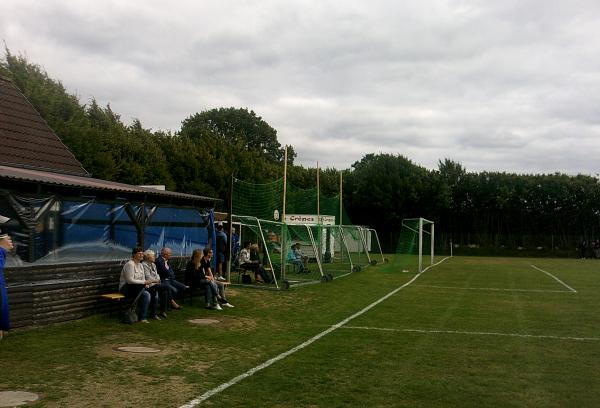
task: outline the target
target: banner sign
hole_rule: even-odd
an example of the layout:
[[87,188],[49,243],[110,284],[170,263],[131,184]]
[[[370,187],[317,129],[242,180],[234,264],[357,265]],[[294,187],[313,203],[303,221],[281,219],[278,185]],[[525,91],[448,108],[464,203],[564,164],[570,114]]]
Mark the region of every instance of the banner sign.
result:
[[327,215],[323,215],[319,216],[320,222],[317,222],[317,215],[303,214],[285,214],[285,223],[292,225],[301,225],[306,224],[311,225],[315,225],[319,224],[324,225],[335,225],[335,216]]

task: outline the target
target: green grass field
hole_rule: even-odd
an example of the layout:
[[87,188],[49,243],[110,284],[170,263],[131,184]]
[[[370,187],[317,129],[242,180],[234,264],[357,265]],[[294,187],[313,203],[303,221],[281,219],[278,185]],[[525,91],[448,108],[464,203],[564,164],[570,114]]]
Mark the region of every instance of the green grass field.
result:
[[[122,406],[179,407],[224,384],[232,384],[201,402],[200,406],[223,407],[414,407],[513,407],[532,406],[557,407],[597,407],[600,403],[600,261],[508,258],[451,258],[420,274],[402,272],[391,256],[391,263],[368,268],[329,283],[305,286],[282,292],[239,288],[230,289],[230,298],[237,308],[219,312],[200,309],[201,301],[169,314],[169,320],[126,326],[105,315],[40,329],[11,332],[0,344],[0,390],[22,390],[41,394],[40,406],[57,407]],[[122,345],[153,346],[163,350],[155,355],[131,355],[113,350]],[[210,326],[191,326],[188,318],[217,318],[221,323]],[[237,377],[277,357],[277,361],[244,378]],[[300,345],[295,352],[282,355]]]

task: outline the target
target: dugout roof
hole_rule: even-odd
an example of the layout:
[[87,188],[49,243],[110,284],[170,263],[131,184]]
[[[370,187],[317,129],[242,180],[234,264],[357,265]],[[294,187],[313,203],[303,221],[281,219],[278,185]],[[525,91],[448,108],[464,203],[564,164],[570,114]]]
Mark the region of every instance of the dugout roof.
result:
[[50,127],[16,86],[8,79],[0,77],[0,135],[2,150],[0,157],[0,164],[11,166],[26,167],[41,170],[58,172],[82,176],[89,176],[89,174],[56,134]]

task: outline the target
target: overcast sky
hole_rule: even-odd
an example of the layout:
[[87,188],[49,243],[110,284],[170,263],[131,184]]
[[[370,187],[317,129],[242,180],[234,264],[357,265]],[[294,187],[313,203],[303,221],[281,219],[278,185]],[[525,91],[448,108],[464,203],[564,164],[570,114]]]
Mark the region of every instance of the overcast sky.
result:
[[0,5],[0,37],[14,54],[21,52],[86,102],[93,97],[102,105],[109,103],[127,124],[138,117],[145,127],[177,131],[184,119],[194,113],[218,107],[248,107],[277,130],[280,143],[293,145],[298,154],[296,162],[308,166],[346,168],[367,153],[399,153],[427,168],[436,168],[439,159],[449,158],[459,162],[470,171],[494,170],[524,173],[600,173],[600,1],[503,0],[499,1],[274,1],[151,1],[145,0],[107,1],[1,0]]

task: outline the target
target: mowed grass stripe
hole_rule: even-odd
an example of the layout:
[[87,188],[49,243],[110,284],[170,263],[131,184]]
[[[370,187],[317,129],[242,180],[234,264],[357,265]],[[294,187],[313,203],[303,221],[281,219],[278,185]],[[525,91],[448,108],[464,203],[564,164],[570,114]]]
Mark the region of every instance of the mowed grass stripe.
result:
[[[571,296],[572,292],[530,289],[534,292],[521,291],[523,286],[538,287],[550,281],[554,288],[561,286],[529,266],[530,260],[516,259],[512,260],[479,258],[476,263],[472,258],[453,258],[451,262],[445,263],[432,270],[400,295],[394,297],[374,311],[356,320],[354,325],[397,328],[414,327],[435,330],[450,328],[454,330],[474,332],[524,333],[535,335],[553,335],[569,337],[576,333],[578,337],[600,337],[600,327],[598,297],[586,296]],[[494,277],[495,282],[502,280],[512,290],[500,291],[487,291],[465,290],[460,293],[456,290],[433,290],[427,286],[441,286],[433,282],[439,278],[455,287],[480,278],[479,268],[488,273],[493,270],[499,277]],[[459,282],[452,281],[455,276]]]
[[282,353],[253,368],[210,390],[198,397],[181,406],[181,408],[192,408],[207,400],[213,396],[222,392],[232,386],[279,361],[284,359],[310,345],[325,336],[338,329],[349,322],[365,313],[395,294],[411,284],[429,269],[440,264],[449,258],[445,258],[434,264],[426,268],[420,273],[416,275],[410,280],[379,299],[357,312],[316,335],[293,348]]
[[535,289],[501,288],[494,288],[472,287],[444,286],[434,285],[429,285],[415,284],[414,286],[429,288],[444,289],[468,290],[491,291],[503,291],[510,292],[514,291],[519,292],[529,292],[552,293],[576,293],[576,292],[565,290],[553,290],[539,289]]
[[515,333],[480,332],[450,330],[412,329],[408,328],[402,329],[397,329],[378,327],[350,326],[344,326],[343,329],[366,330],[373,330],[393,332],[405,332],[429,334],[455,334],[464,335],[487,336],[496,336],[515,337],[539,339],[568,340],[577,341],[600,341],[600,338],[596,337],[576,337],[570,336],[566,337],[562,336],[544,335],[538,335]]
[[[421,333],[401,333],[391,336],[389,332],[357,330],[338,330],[323,338],[316,344],[245,381],[209,402],[215,407],[241,406],[300,407],[339,407],[358,406],[381,407],[445,407],[449,406],[472,407],[537,406],[592,406],[599,394],[593,374],[600,363],[596,342],[571,342],[567,348],[564,342],[545,342],[535,339],[483,336],[425,336]],[[579,366],[581,370],[577,372],[562,372]],[[532,354],[540,357],[531,360]]]

